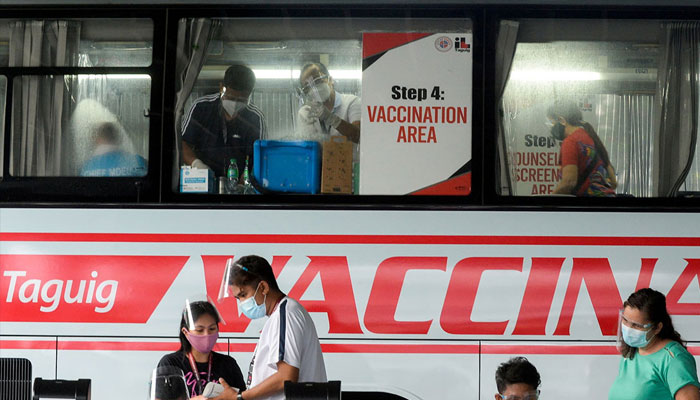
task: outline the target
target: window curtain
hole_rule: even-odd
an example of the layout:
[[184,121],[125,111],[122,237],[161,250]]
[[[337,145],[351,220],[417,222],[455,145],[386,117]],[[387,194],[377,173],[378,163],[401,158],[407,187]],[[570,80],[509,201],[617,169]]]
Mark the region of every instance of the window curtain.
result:
[[656,171],[658,171],[658,196],[676,196],[688,173],[693,161],[697,139],[698,121],[698,63],[700,39],[700,24],[696,22],[672,22],[663,25],[664,37],[662,57],[660,63],[656,101],[657,117],[655,124],[658,128],[657,146],[658,154]]
[[177,190],[179,175],[180,154],[182,130],[182,121],[185,110],[185,104],[194,86],[200,71],[204,63],[208,46],[219,29],[221,25],[220,21],[202,18],[196,19],[180,19],[178,26],[178,36],[177,45],[175,90],[176,94],[175,117],[175,127],[176,145],[173,165],[172,184],[173,190]]
[[[62,148],[66,143],[62,121],[70,112],[70,95],[63,80],[37,76],[22,76],[13,81],[12,130],[12,140],[10,174],[18,176],[53,176],[61,174],[67,163],[61,155]],[[81,26],[79,22],[71,21],[16,21],[11,24],[9,51],[9,67],[66,66],[75,65],[79,47]]]
[[501,20],[499,28],[496,47],[496,76],[497,114],[496,119],[498,122],[496,140],[498,148],[497,155],[498,160],[496,166],[499,179],[499,193],[502,195],[513,195],[512,188],[511,175],[509,169],[508,152],[506,146],[504,120],[505,116],[503,100],[505,90],[509,77],[517,43],[517,35],[519,27],[519,22],[506,20]]

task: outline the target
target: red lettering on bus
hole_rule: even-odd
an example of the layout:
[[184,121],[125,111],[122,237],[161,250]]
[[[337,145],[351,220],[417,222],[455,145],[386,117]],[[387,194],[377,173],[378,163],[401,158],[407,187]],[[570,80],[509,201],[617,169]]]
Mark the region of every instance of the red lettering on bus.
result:
[[523,258],[511,257],[473,257],[461,260],[454,267],[448,288],[440,320],[440,324],[444,331],[451,334],[496,335],[503,335],[505,331],[508,321],[496,322],[482,322],[472,321],[471,316],[481,277],[485,270],[509,270],[522,271]]
[[365,328],[374,333],[419,334],[427,334],[432,323],[432,319],[427,321],[399,321],[395,320],[396,311],[405,276],[408,270],[435,270],[446,271],[447,263],[447,257],[394,257],[384,260],[378,267],[375,276],[364,317]]
[[561,268],[565,258],[533,258],[528,280],[513,335],[545,335],[546,324],[549,317],[552,304]]
[[667,308],[670,314],[683,315],[700,315],[700,303],[679,303],[680,299],[689,287],[692,281],[697,278],[700,283],[700,259],[685,259],[688,263],[686,267],[667,295]]
[[573,265],[559,319],[554,335],[570,335],[570,327],[573,314],[578,298],[581,286],[584,281],[600,327],[603,335],[615,335],[617,331],[617,316],[622,304],[622,299],[608,260],[604,258],[573,258]]
[[324,300],[297,300],[310,312],[320,312],[328,314],[329,328],[329,333],[363,333],[360,325],[348,266],[347,257],[341,256],[310,256],[310,261],[303,273],[289,293],[290,298],[301,299],[303,295],[315,277],[319,275],[324,294]]

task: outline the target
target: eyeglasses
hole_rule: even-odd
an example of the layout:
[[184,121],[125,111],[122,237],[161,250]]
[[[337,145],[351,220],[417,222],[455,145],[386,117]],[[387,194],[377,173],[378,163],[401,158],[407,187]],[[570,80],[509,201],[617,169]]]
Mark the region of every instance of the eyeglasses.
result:
[[620,317],[624,324],[628,326],[637,330],[647,331],[648,330],[652,327],[653,327],[654,323],[640,324],[636,322],[632,321],[631,321],[624,316],[623,311],[624,310],[620,310]]
[[506,396],[501,394],[499,394],[500,399],[505,400],[539,400],[540,390],[536,390],[536,391],[529,392],[523,396],[517,395],[510,395]]
[[305,84],[298,90],[303,94],[308,94],[313,88],[313,87],[319,83],[323,82],[327,82],[329,77],[328,75],[322,75],[315,78],[308,78]]

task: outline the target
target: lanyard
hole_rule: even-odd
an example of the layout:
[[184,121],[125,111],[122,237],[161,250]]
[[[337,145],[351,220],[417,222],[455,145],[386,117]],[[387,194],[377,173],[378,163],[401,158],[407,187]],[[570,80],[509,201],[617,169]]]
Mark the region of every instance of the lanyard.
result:
[[[200,394],[201,394],[203,390],[201,386],[201,382],[199,372],[196,366],[196,363],[193,357],[191,352],[187,354],[190,364],[191,368],[195,375],[197,388]],[[209,382],[211,378],[212,360],[212,354],[210,351],[208,362],[208,372],[206,382]]]
[[[253,356],[250,363],[248,373],[246,385],[249,389],[251,384],[255,360],[257,353],[257,349],[258,347],[256,345]],[[277,301],[273,307],[273,312],[272,310],[273,314],[277,307],[286,296],[281,296]]]

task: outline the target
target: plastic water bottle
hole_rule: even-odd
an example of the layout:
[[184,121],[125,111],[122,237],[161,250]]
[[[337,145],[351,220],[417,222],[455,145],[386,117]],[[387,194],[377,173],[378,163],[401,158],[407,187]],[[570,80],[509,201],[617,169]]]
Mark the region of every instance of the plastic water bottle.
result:
[[246,156],[245,165],[242,178],[243,178],[243,185],[247,186],[251,185],[249,173],[249,156]]
[[227,169],[228,191],[230,193],[235,193],[237,188],[238,184],[239,173],[236,160],[235,158],[231,158]]

